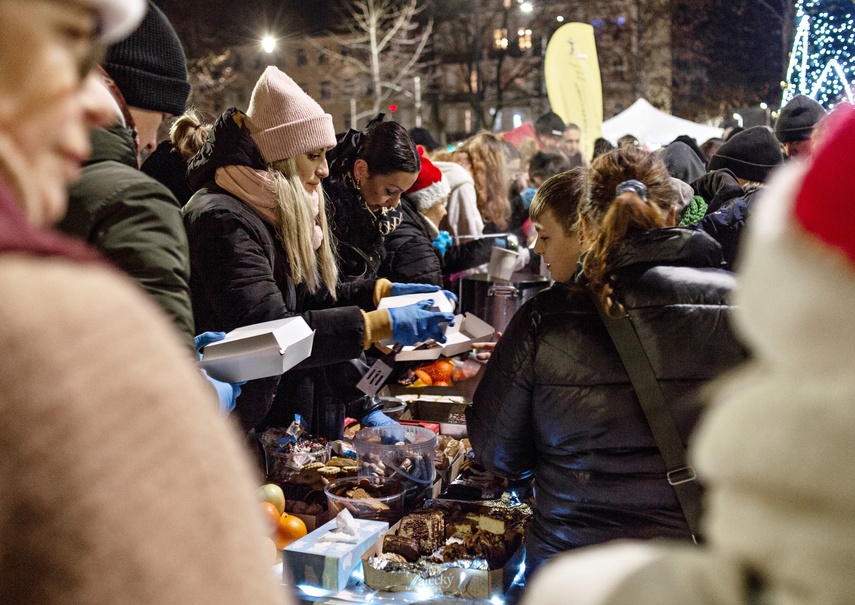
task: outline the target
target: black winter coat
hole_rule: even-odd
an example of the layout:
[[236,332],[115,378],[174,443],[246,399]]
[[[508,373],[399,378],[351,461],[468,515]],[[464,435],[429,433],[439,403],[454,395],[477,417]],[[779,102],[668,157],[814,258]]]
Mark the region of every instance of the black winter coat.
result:
[[[557,552],[620,538],[691,537],[672,487],[667,483],[664,465],[623,365],[585,287],[577,277],[577,283],[557,284],[530,299],[515,315],[493,353],[467,415],[468,434],[478,459],[491,471],[513,478],[535,477],[536,511],[527,540],[527,575]],[[722,258],[718,245],[702,232],[676,228],[631,235],[618,253],[614,278],[616,295],[631,316],[684,439],[688,438],[703,408],[697,389],[744,359],[745,353],[731,331],[727,298],[736,283],[733,275],[717,268]]]
[[[326,367],[358,357],[363,349],[364,321],[359,308],[373,309],[373,282],[359,282],[341,286],[336,303],[325,289],[312,295],[302,284],[294,284],[283,247],[273,226],[262,220],[249,206],[213,183],[216,167],[241,164],[258,167],[258,159],[250,138],[241,129],[242,114],[230,109],[215,125],[204,147],[192,162],[190,171],[191,183],[208,183],[194,195],[182,211],[190,245],[192,302],[197,328],[201,331],[228,331],[242,326],[301,314],[315,333],[311,357],[281,377],[251,381],[243,386],[235,411],[245,429],[287,426],[299,412],[315,434],[338,439],[344,414],[343,403],[359,396],[353,389],[359,375],[350,384],[350,391],[331,392]],[[340,371],[332,378],[342,378]]]
[[734,264],[738,256],[740,244],[746,223],[749,218],[753,204],[762,188],[756,188],[740,197],[732,200],[727,204],[715,212],[708,214],[694,226],[704,231],[719,243],[722,248],[724,263],[723,267],[729,270],[733,270]]
[[385,256],[379,272],[380,276],[388,278],[393,282],[443,284],[443,276],[481,265],[489,261],[492,248],[496,240],[492,238],[486,238],[448,247],[443,255],[434,247],[423,218],[409,199],[402,197],[399,209],[404,217],[398,227],[385,238]]

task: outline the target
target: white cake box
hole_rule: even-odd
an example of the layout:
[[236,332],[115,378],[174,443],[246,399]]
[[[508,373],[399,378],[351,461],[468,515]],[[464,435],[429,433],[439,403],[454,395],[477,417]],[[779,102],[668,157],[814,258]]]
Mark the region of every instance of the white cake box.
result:
[[221,381],[233,383],[280,375],[311,355],[314,332],[301,317],[290,317],[282,319],[259,323],[235,329],[227,334],[225,339],[205,346],[202,351],[202,358],[198,365],[212,377]]

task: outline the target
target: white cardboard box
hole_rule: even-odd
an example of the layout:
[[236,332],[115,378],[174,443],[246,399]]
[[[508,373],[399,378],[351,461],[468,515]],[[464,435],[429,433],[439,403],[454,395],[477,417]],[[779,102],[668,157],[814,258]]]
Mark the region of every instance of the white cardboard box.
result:
[[442,355],[449,357],[470,351],[473,343],[490,339],[494,331],[493,327],[467,311],[466,315],[456,315],[454,321],[454,325],[448,327],[445,333],[446,343],[422,350],[416,346],[405,346],[396,356],[396,361],[430,360],[437,359]]
[[202,352],[202,359],[198,364],[213,378],[230,383],[239,382],[272,376],[280,375],[311,355],[314,332],[300,316],[281,319],[242,327],[228,333],[225,339],[205,346]]
[[433,300],[437,311],[453,313],[455,307],[454,303],[450,300],[440,291],[434,291],[436,292],[409,294],[407,295],[393,296],[381,298],[376,309],[394,308],[409,305],[424,300]]

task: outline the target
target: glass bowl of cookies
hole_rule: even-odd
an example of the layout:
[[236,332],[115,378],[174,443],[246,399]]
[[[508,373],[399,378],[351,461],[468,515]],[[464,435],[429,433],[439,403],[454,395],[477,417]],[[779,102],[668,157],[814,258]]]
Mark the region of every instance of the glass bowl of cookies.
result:
[[404,499],[405,493],[400,483],[387,483],[377,478],[366,478],[349,477],[334,480],[324,487],[331,517],[335,517],[342,510],[347,509],[355,518],[372,520],[385,521],[392,525],[398,521],[404,514]]
[[302,435],[296,438],[287,434],[283,429],[271,428],[263,433],[260,440],[264,453],[268,480],[274,481],[283,481],[300,472],[309,465],[322,466],[330,459],[331,451],[331,445],[327,440],[320,436]]

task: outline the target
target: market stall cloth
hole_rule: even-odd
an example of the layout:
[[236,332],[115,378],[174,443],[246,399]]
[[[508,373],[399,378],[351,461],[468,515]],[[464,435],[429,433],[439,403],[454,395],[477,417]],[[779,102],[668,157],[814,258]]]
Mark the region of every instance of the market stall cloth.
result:
[[619,138],[625,135],[631,135],[637,138],[642,145],[652,148],[656,148],[667,145],[673,141],[679,136],[686,135],[695,139],[699,145],[712,137],[722,137],[723,129],[697,123],[668,114],[657,109],[643,98],[639,98],[629,108],[608,120],[604,121],[602,125],[602,136],[616,146]]

